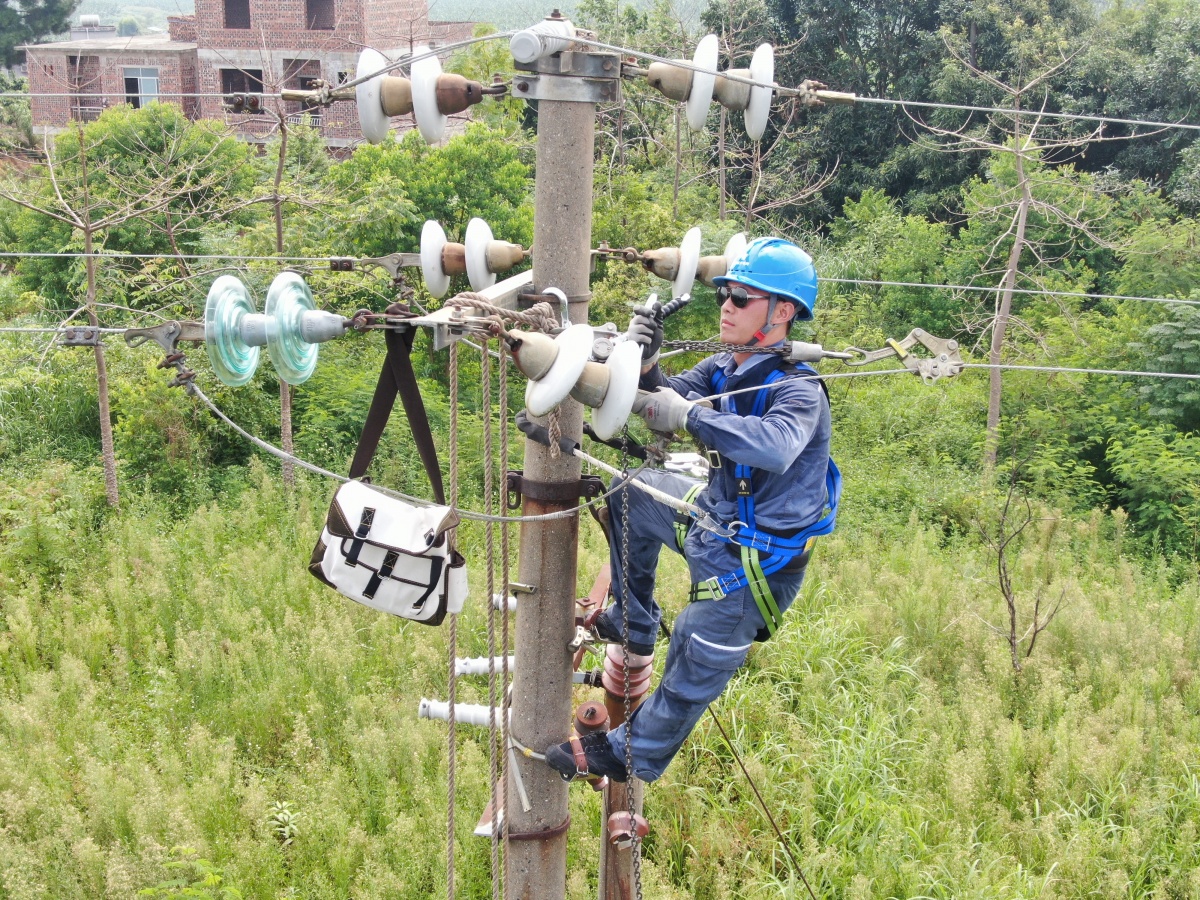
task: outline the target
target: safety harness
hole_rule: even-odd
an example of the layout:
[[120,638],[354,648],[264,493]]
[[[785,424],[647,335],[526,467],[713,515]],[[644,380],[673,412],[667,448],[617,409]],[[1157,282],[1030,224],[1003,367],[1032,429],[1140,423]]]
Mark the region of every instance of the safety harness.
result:
[[[771,637],[782,623],[782,614],[766,580],[769,576],[797,563],[802,568],[817,537],[827,535],[834,530],[842,485],[841,473],[831,458],[826,471],[826,512],[819,520],[788,536],[780,536],[758,528],[755,523],[754,470],[750,465],[736,464],[734,470],[739,518],[732,536],[720,538],[739,549],[741,567],[692,585],[689,601],[718,600],[743,587],[749,587],[766,625],[765,635],[760,632],[761,641]],[[760,417],[765,413],[769,385],[796,374],[818,375],[814,369],[803,364],[782,366],[770,372],[757,392],[749,415]],[[714,394],[722,393],[728,377],[722,369],[712,372],[711,383]],[[682,553],[690,520],[675,524],[677,546]],[[685,497],[685,501],[692,502],[704,485],[695,485]],[[722,468],[720,458],[711,450],[709,456],[714,468]],[[828,397],[827,388],[820,382]]]

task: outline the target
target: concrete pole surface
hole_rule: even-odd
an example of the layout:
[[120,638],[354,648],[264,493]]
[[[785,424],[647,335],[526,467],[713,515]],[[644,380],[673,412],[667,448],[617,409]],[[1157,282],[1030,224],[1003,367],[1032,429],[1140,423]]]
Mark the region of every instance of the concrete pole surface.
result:
[[[576,588],[578,516],[521,524],[519,580],[535,588],[534,593],[522,596],[517,609],[516,636],[517,665],[513,685],[512,732],[521,744],[539,752],[568,738],[572,709],[571,655],[567,647],[573,635]],[[591,242],[593,163],[596,107],[592,102],[541,101],[538,110],[533,281],[536,290],[557,286],[570,298],[571,322],[586,322]],[[521,900],[554,900],[565,896],[568,804],[566,783],[543,762],[519,757],[517,765],[531,804],[531,811],[522,810],[515,787],[510,780],[508,822],[513,839],[508,849],[511,897]],[[581,464],[573,457],[551,458],[549,448],[527,440],[523,477],[540,482],[578,482]],[[582,436],[582,406],[569,398],[560,408],[561,435],[577,440]],[[526,516],[570,507],[578,502],[557,504],[526,499],[523,510]]]
[[[604,790],[603,795],[600,840],[599,900],[633,900],[636,896],[635,874],[632,849],[618,849],[611,845],[608,823],[609,817],[616,812],[629,810],[629,790],[626,784],[610,783]],[[624,695],[606,691],[604,701],[609,717],[609,729],[615,729],[625,722]],[[634,812],[640,815],[643,811],[644,783],[634,776],[633,781]],[[631,713],[646,697],[642,695],[631,700]]]

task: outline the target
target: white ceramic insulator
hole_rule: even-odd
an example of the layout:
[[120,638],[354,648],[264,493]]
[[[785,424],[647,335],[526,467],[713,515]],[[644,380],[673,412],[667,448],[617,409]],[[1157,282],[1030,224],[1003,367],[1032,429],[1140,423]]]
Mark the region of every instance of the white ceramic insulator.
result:
[[492,602],[493,608],[499,611],[503,611],[507,608],[508,611],[515,611],[517,608],[517,598],[510,595],[507,599],[507,605],[503,595],[499,594],[492,594]]
[[[478,727],[489,727],[490,707],[478,704],[454,704],[454,710],[456,725],[466,725]],[[432,700],[422,697],[419,703],[418,718],[445,721],[449,721],[450,706],[449,702]],[[500,711],[496,709],[495,720],[498,724],[502,722],[502,716]]]
[[709,33],[698,44],[692,61],[701,71],[693,70],[691,90],[686,103],[686,114],[689,126],[694,131],[704,130],[711,104],[716,76],[715,72],[718,62],[719,46],[717,36]]
[[547,19],[516,34],[510,39],[510,50],[517,63],[530,64],[540,59],[566,49],[575,37],[575,27],[566,19]]
[[[773,88],[755,85],[751,90],[749,103],[744,116],[747,135],[753,141],[757,141],[762,137],[769,117]],[[760,84],[774,85],[774,58],[772,44],[764,43],[757,48],[750,65],[751,78]]]
[[[410,66],[413,100],[413,110],[417,125],[426,143],[432,145],[440,143],[445,135],[446,117],[440,110],[437,101],[437,81],[442,72],[441,64],[436,56],[426,56],[415,60]],[[418,45],[413,51],[415,56],[421,56],[431,52],[427,45]]]
[[[489,674],[489,657],[475,657],[473,658],[456,658],[455,665],[455,674],[460,675],[476,676]],[[504,657],[492,657],[495,673],[503,672],[504,662]],[[516,655],[508,657],[508,670],[511,674],[515,669]]]
[[[356,99],[361,131],[369,142],[377,144],[387,138],[390,125],[388,117],[384,114],[381,101],[382,75],[377,75],[356,86]],[[366,48],[360,53],[356,74],[356,79],[379,72],[388,65],[387,59],[380,53],[370,48]]]

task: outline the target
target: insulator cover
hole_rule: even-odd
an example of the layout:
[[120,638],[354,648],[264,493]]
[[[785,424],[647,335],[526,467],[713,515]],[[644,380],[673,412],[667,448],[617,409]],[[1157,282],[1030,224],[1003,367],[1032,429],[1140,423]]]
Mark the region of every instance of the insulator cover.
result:
[[459,74],[441,74],[436,81],[436,96],[438,110],[445,115],[452,115],[463,111],[473,105],[480,103],[483,98],[483,87],[481,83],[469,80]]
[[693,79],[693,71],[670,63],[656,62],[651,64],[648,70],[647,80],[650,85],[668,98],[677,101],[686,101],[691,94]]

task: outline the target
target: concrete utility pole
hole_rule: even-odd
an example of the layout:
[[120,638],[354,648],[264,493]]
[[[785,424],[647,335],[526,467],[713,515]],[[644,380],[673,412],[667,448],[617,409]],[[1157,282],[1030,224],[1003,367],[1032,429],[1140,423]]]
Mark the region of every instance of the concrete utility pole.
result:
[[[571,322],[586,323],[588,311],[596,103],[619,97],[620,60],[616,55],[567,51],[532,62],[513,78],[513,95],[538,100],[533,281],[536,291],[556,287],[568,295]],[[512,733],[521,744],[538,751],[567,739],[571,716],[571,654],[567,648],[574,632],[577,556],[578,516],[522,524],[518,579],[535,590],[522,596],[517,610],[516,639],[517,664],[513,682]],[[517,766],[532,808],[524,810],[514,783],[509,785],[509,859],[511,895],[522,900],[554,900],[565,895],[568,812],[566,783],[542,762],[519,758]],[[552,458],[548,448],[528,440],[525,455],[525,516],[577,506],[580,462],[572,457]],[[582,435],[582,406],[569,398],[560,408],[561,435],[578,441]]]

